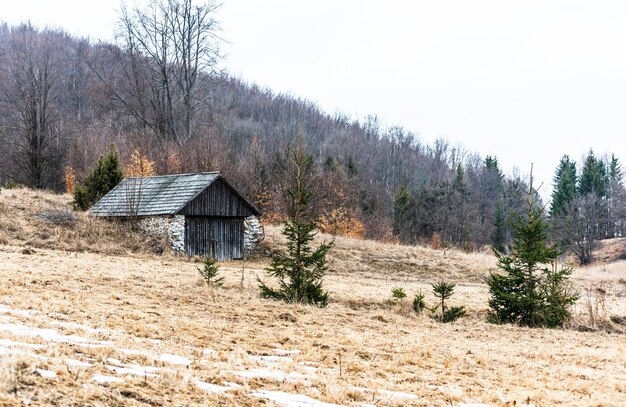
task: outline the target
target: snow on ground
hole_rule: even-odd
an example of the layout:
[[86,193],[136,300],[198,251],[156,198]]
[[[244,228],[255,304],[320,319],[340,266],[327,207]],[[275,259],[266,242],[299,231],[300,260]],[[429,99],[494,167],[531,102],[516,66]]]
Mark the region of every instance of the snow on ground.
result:
[[253,355],[248,355],[248,359],[255,361],[269,363],[292,363],[293,361],[294,360],[290,357],[284,356],[269,356],[259,355],[261,356]]
[[71,344],[84,346],[101,347],[107,347],[113,345],[113,342],[109,341],[102,341],[89,339],[78,335],[67,335],[59,334],[56,330],[48,328],[34,328],[26,325],[10,323],[0,324],[0,331],[7,331],[15,336],[38,337],[47,342],[54,342]]
[[124,380],[120,378],[112,376],[109,376],[97,374],[92,377],[92,380],[98,383],[104,384],[113,383],[122,383]]
[[412,400],[418,399],[418,396],[409,393],[394,391],[379,389],[372,389],[360,387],[351,387],[350,389],[356,391],[370,393],[387,395],[393,397],[409,399],[414,399]]
[[226,371],[226,373],[231,373],[239,376],[245,378],[262,378],[271,379],[279,381],[283,381],[298,382],[313,378],[313,376],[299,373],[297,372],[286,373],[282,370],[264,369],[255,368],[243,371]]
[[163,354],[159,357],[162,362],[166,362],[175,365],[180,365],[187,366],[191,364],[191,360],[185,357],[171,354]]
[[194,383],[196,386],[208,392],[215,393],[223,393],[229,390],[232,390],[241,387],[241,386],[235,383],[231,383],[225,382],[225,386],[216,385],[198,380],[195,380]]
[[276,348],[272,349],[272,350],[276,355],[280,356],[295,355],[303,353],[301,351],[296,349],[292,350],[288,350]]
[[37,368],[39,369],[35,369],[35,370],[41,377],[49,379],[54,378],[58,377],[57,376],[56,372],[48,370]]
[[[175,367],[187,369],[195,363],[211,366],[226,375],[230,374],[245,380],[259,378],[279,382],[293,382],[306,387],[309,394],[320,394],[314,383],[321,368],[318,362],[306,360],[296,360],[302,358],[302,351],[295,349],[283,349],[273,348],[259,355],[247,355],[248,364],[244,361],[236,363],[221,361],[217,358],[220,352],[209,348],[200,349],[188,347],[191,354],[202,354],[203,358],[191,360],[184,356],[164,352],[163,342],[159,340],[135,338],[122,332],[96,328],[70,321],[47,320],[43,322],[46,315],[34,310],[17,310],[0,304],[0,334],[31,338],[45,343],[33,343],[21,342],[6,338],[0,338],[0,354],[14,354],[27,356],[40,360],[54,361],[53,352],[42,355],[32,352],[43,351],[61,344],[69,344],[76,349],[76,359],[63,356],[56,356],[64,365],[92,370],[91,381],[103,385],[112,385],[123,383],[125,379],[132,380],[129,376],[139,376],[145,379],[158,377],[164,372],[176,372]],[[258,389],[251,392],[250,396],[264,399],[289,407],[303,406],[328,407],[337,405],[323,402],[302,394],[294,394],[266,389]],[[186,373],[183,379],[186,384],[187,380],[198,388],[210,393],[223,394],[243,386],[239,383],[224,381],[220,384],[203,381]],[[138,349],[119,347],[111,340],[104,341],[75,334],[63,334],[52,328],[40,326],[48,324],[69,331],[80,331],[86,334],[110,335],[115,332],[115,339],[128,343],[144,342]],[[417,395],[396,391],[358,387],[348,387],[347,389],[384,396],[409,400],[417,400]],[[105,363],[99,362],[80,353],[80,348],[107,348],[121,357],[107,357]],[[37,368],[35,372],[43,379],[52,380],[57,378],[57,373],[53,370]],[[123,362],[124,358],[139,356],[144,360],[157,364],[157,366],[145,366],[140,364]],[[37,328],[15,319],[25,320],[36,319]],[[484,404],[458,404],[459,407],[484,407]],[[460,390],[431,385],[431,388],[442,391]],[[337,375],[336,369],[324,368],[324,374]],[[292,367],[288,372],[276,368],[281,364]],[[172,368],[163,367],[163,363],[170,364]],[[115,375],[101,374],[107,371]]]
[[304,395],[285,393],[286,392],[261,390],[252,393],[251,395],[256,397],[263,398],[270,400],[288,407],[339,407],[341,405],[322,402]]

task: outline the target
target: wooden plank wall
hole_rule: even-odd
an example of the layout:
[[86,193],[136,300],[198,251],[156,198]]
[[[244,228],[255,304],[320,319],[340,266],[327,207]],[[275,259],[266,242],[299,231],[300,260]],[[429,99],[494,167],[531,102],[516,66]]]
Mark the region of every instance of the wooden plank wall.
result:
[[183,209],[180,213],[189,216],[223,216],[246,217],[254,214],[249,205],[229,188],[222,180],[218,179],[189,203]]
[[243,258],[243,218],[229,217],[195,217],[186,217],[185,224],[185,250],[188,256],[206,256],[210,255],[219,261],[238,259]]

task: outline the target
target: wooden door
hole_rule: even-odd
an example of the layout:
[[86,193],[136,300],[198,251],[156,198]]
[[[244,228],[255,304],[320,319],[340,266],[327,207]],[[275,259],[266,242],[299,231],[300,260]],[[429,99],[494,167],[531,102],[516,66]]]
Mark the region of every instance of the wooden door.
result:
[[185,219],[185,250],[188,256],[211,256],[219,261],[238,259],[243,258],[243,233],[244,225],[243,218],[229,217],[191,217],[187,216]]

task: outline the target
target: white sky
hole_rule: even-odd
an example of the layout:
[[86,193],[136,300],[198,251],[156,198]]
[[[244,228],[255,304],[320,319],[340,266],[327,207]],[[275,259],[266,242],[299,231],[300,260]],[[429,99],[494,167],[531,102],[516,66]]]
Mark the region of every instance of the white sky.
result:
[[[496,155],[507,173],[515,166],[526,172],[534,162],[536,180],[544,183],[543,195],[549,194],[552,176],[560,158],[564,153],[577,160],[592,147],[598,156],[613,152],[626,164],[626,78],[626,2],[602,0],[518,1],[496,0],[377,1],[365,0],[225,0],[218,14],[227,44],[222,47],[228,56],[223,65],[231,73],[247,81],[311,100],[329,113],[342,112],[359,119],[368,114],[377,115],[386,125],[400,125],[421,135],[422,140],[430,142],[440,136],[483,155]],[[35,24],[62,27],[73,33],[97,39],[110,39],[119,6],[118,1],[70,0],[2,0],[0,19],[12,24],[29,19]]]

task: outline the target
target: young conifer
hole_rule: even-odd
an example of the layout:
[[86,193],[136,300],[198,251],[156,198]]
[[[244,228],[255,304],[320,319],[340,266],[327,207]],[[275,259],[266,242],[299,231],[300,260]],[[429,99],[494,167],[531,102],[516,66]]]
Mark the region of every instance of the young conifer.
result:
[[80,185],[75,188],[74,193],[74,205],[77,209],[86,210],[117,185],[123,179],[123,175],[120,167],[119,156],[112,144],[108,151],[99,158],[94,165],[87,176]]
[[498,266],[505,274],[491,273],[487,280],[491,297],[489,301],[490,312],[488,320],[497,323],[514,323],[526,326],[540,326],[555,327],[562,326],[570,317],[569,306],[579,298],[571,289],[567,279],[572,272],[572,267],[562,267],[559,271],[555,265],[560,253],[556,246],[547,243],[547,226],[544,219],[543,209],[539,204],[532,186],[532,172],[529,189],[525,191],[526,197],[526,206],[525,213],[516,215],[513,223],[514,233],[513,249],[511,255],[505,256],[497,252],[498,258]]
[[328,267],[326,257],[333,244],[324,242],[316,249],[311,248],[311,242],[316,233],[316,220],[307,206],[313,194],[306,188],[310,180],[313,162],[311,154],[304,154],[302,143],[302,135],[300,134],[297,150],[292,153],[291,162],[293,171],[291,184],[287,192],[289,218],[284,227],[283,232],[287,240],[287,248],[285,253],[279,253],[273,256],[271,263],[267,269],[268,275],[278,280],[279,288],[274,290],[259,279],[261,295],[266,298],[272,298],[294,303],[313,304],[319,307],[325,307],[328,302],[328,293],[323,288],[323,278]]

